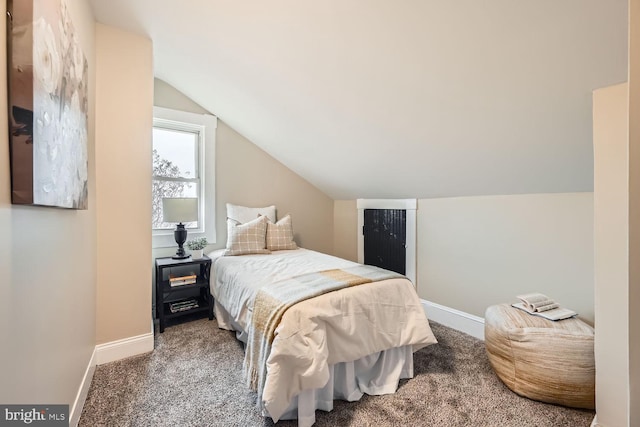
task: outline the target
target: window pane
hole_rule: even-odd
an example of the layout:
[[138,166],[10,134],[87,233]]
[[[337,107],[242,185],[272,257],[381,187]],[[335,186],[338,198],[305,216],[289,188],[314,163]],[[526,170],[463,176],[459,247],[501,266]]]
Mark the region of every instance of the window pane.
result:
[[153,176],[194,178],[198,178],[197,169],[197,157],[198,135],[197,133],[153,127]]
[[[190,183],[171,181],[167,181],[159,179],[152,179],[152,229],[175,229],[175,223],[163,223],[162,199],[169,197],[197,197],[199,192],[198,187],[195,183]],[[198,228],[198,222],[185,223],[186,228]]]

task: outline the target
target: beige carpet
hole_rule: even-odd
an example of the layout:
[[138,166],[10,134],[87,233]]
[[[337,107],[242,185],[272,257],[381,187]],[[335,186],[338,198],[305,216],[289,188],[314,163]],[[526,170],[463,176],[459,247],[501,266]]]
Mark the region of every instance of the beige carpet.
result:
[[[154,352],[97,367],[80,422],[82,426],[274,426],[273,422],[260,416],[255,406],[255,394],[246,389],[241,373],[243,350],[233,333],[217,329],[216,320],[200,319],[166,328],[165,333],[156,335]],[[317,411],[317,426],[501,426],[554,426],[588,427],[595,414],[591,411],[578,410],[536,402],[518,396],[506,388],[492,371],[485,354],[483,342],[444,326],[432,323],[432,328],[440,343],[415,353],[415,378],[402,381],[396,394],[383,396],[365,396],[358,402],[336,401],[332,412]],[[280,421],[277,426],[296,426],[294,421]]]

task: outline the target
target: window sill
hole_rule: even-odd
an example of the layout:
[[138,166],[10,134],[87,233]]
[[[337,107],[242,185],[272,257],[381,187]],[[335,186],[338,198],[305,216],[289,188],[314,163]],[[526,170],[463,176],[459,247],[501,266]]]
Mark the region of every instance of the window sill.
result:
[[[169,233],[160,233],[152,235],[152,249],[169,248],[177,246],[173,232]],[[206,237],[208,242],[208,245],[212,245],[216,243],[215,239],[210,233],[202,232],[190,232],[189,230],[187,237],[187,241],[197,238]]]

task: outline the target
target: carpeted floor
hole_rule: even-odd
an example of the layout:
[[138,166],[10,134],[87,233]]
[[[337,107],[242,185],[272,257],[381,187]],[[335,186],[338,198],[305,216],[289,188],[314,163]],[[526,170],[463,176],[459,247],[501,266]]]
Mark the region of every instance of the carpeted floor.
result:
[[[205,318],[169,327],[161,334],[156,334],[154,352],[97,367],[79,426],[274,426],[273,421],[260,416],[255,406],[256,395],[245,387],[241,371],[243,356],[242,346],[231,332],[218,329],[216,322]],[[479,426],[554,426],[588,427],[594,416],[593,411],[578,410],[536,402],[516,395],[506,388],[494,374],[486,357],[483,342],[462,333],[432,322],[432,329],[440,343],[415,352],[415,378],[401,382],[397,394],[381,396],[365,396],[357,402],[336,401],[332,412],[317,411],[316,426]],[[296,421],[280,421],[277,426],[296,426]]]

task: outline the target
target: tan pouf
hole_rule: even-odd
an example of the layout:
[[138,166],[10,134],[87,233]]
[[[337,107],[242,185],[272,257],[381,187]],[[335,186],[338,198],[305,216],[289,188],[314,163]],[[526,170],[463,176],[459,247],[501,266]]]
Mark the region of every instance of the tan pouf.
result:
[[595,383],[594,332],[593,328],[576,318],[552,321],[526,313],[507,304],[490,306],[485,312],[485,344],[490,362],[499,378],[515,393],[536,400],[573,407],[595,409]]

